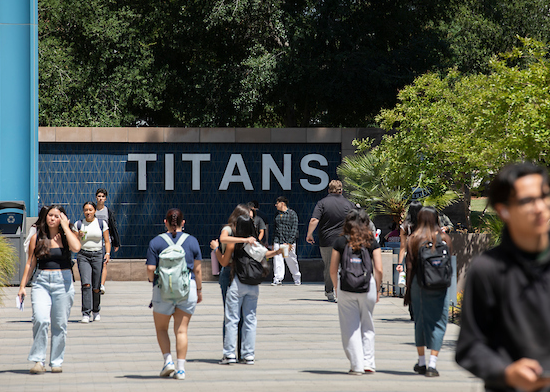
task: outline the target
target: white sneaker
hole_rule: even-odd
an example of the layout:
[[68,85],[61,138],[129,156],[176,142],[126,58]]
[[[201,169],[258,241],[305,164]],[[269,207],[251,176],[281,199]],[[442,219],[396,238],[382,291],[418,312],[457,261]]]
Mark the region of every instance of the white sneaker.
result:
[[90,321],[90,316],[86,315],[83,315],[82,318],[81,323],[89,323]]
[[301,281],[299,280],[295,280],[294,283],[294,285],[298,286],[301,285]]
[[282,285],[282,281],[278,280],[274,280],[271,284],[273,286],[275,286]]
[[184,380],[185,378],[185,371],[183,370],[178,370],[174,372],[173,377],[174,379],[179,380]]
[[175,370],[174,362],[170,361],[164,365],[160,373],[160,377],[169,377]]
[[98,313],[94,313],[93,316],[93,321],[100,321],[101,319],[100,314]]

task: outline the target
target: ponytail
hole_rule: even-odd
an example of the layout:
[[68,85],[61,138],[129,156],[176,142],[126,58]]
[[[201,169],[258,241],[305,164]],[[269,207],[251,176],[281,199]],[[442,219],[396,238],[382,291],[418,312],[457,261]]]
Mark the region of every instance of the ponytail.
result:
[[183,215],[182,213],[179,209],[175,208],[171,208],[167,213],[165,218],[166,222],[169,227],[169,231],[172,235],[173,238],[175,238],[177,234],[177,228],[182,226],[183,219]]

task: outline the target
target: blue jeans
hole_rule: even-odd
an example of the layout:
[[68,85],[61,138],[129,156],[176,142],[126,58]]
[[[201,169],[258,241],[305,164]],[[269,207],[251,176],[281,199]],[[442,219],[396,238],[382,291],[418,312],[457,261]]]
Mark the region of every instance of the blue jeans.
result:
[[[221,290],[223,303],[224,307],[224,314],[225,312],[225,307],[227,291],[230,285],[231,281],[230,273],[232,267],[228,266],[226,267],[222,267],[219,276],[219,282]],[[241,348],[243,319],[242,318],[242,310],[241,313],[241,319],[238,325],[238,339],[237,343],[238,353],[238,357],[242,359],[240,348]],[[225,316],[224,319],[222,329],[222,339],[225,339]]]
[[238,327],[242,312],[243,325],[242,330],[241,355],[243,358],[250,355],[254,356],[255,348],[256,324],[257,326],[256,311],[259,293],[259,285],[249,285],[241,283],[236,276],[228,290],[226,295],[225,312],[225,332],[223,352],[224,356],[229,357],[236,357],[235,350],[237,341]]
[[67,324],[74,297],[74,289],[72,279],[72,275],[70,270],[53,271],[45,270],[38,270],[35,280],[32,285],[31,296],[33,315],[32,319],[33,323],[33,344],[27,360],[37,362],[45,362],[48,340],[48,330],[51,323],[51,341],[50,366],[57,367],[63,363],[67,329]]
[[103,266],[103,252],[101,251],[94,252],[83,250],[81,250],[77,255],[78,266],[82,288],[81,287],[82,297],[82,315],[86,315],[90,316],[92,311],[95,313],[99,313],[100,309],[100,301],[101,295],[99,291],[101,282],[101,274]]

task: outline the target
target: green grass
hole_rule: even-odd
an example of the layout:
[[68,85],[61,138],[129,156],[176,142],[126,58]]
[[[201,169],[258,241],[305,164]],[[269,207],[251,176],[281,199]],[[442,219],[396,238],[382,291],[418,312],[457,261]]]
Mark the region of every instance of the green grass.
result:
[[[483,212],[487,205],[487,197],[481,198],[472,198],[470,207],[471,213],[470,217],[472,226],[474,232],[483,232],[487,230],[485,221],[483,223]],[[485,217],[492,216],[496,215],[494,211],[491,207],[487,207],[485,213]]]
[[[470,207],[471,211],[477,211],[481,213],[485,208],[487,204],[487,200],[486,196],[481,198],[472,198],[471,201],[471,205]],[[492,213],[494,212],[490,206],[487,210],[487,211]]]

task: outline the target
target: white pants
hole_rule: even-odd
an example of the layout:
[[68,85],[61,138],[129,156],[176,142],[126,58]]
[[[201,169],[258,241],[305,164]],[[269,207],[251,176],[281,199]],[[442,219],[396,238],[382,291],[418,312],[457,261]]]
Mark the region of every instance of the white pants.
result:
[[[296,244],[292,244],[292,250],[289,250],[289,256],[284,258],[282,254],[273,256],[274,276],[274,281],[283,281],[285,273],[284,260],[286,262],[295,282],[301,282],[301,274],[299,270],[299,266],[297,258],[296,249]],[[275,243],[272,250],[277,250],[280,248],[280,244]]]
[[342,291],[338,286],[338,309],[342,343],[347,357],[350,361],[352,371],[362,372],[366,368],[370,368],[375,369],[374,351],[374,341],[375,335],[373,317],[373,312],[377,297],[376,283],[374,277],[371,277],[370,286],[368,293],[357,293]]

